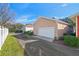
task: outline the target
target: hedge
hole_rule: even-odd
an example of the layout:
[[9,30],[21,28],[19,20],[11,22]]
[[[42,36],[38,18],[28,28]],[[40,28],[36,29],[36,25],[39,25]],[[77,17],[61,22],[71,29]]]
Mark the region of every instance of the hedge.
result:
[[77,38],[74,36],[69,35],[65,35],[64,38],[64,43],[69,46],[74,47],[79,47],[79,38]]

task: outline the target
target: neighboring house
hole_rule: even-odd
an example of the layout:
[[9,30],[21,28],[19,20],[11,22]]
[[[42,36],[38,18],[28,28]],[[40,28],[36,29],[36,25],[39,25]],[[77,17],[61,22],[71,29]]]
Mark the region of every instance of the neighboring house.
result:
[[70,16],[71,20],[75,23],[76,23],[75,32],[76,30],[76,37],[79,37],[79,13],[77,13],[75,14]]
[[33,25],[31,24],[27,24],[23,27],[23,31],[33,31]]
[[50,39],[46,39],[46,40],[51,42],[55,39],[58,39],[63,36],[63,34],[67,32],[68,28],[68,23],[65,22],[60,20],[47,18],[48,17],[39,17],[37,21],[33,24],[34,28],[34,32],[33,30],[34,34],[34,35],[43,36],[44,37],[51,38],[53,39],[48,40]]

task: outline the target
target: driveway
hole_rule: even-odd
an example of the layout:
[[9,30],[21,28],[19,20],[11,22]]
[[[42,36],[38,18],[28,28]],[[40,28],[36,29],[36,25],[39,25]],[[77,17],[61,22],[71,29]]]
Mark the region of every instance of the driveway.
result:
[[23,48],[25,48],[25,44],[28,43],[34,42],[39,40],[37,40],[32,38],[28,38],[24,37],[24,34],[20,33],[14,33],[13,35],[15,36]]
[[[31,55],[40,55],[40,53],[39,52],[41,51],[39,49],[41,49],[42,50],[42,53],[41,54],[43,56],[43,55],[46,55],[46,56],[79,56],[79,48],[71,48],[72,47],[64,46],[60,44],[58,44],[53,42],[49,42],[44,40],[41,40],[45,38],[39,37],[38,36],[33,36],[33,38],[37,39],[38,41],[26,44],[26,49],[31,52],[33,52],[33,54],[32,53],[31,54],[29,53]],[[29,47],[31,50],[27,49],[27,45],[29,45]],[[35,49],[35,54],[33,50]],[[39,51],[37,51],[38,49]],[[34,49],[33,48],[34,47]],[[46,38],[45,39],[46,39]],[[35,48],[36,48],[36,49]],[[36,51],[37,51],[37,52]]]
[[[27,54],[33,56],[33,55],[36,56],[42,55],[43,57],[43,55],[50,56],[79,56],[79,49],[75,48],[66,47],[60,44],[49,42],[48,42],[44,40],[42,40],[42,37],[34,36],[33,36],[29,38],[25,38],[23,34],[16,34],[18,35],[14,35],[18,38],[18,40],[22,46],[25,50],[26,53],[27,51]],[[43,39],[44,39],[44,38],[43,37]],[[26,55],[26,54],[25,53],[25,55]]]

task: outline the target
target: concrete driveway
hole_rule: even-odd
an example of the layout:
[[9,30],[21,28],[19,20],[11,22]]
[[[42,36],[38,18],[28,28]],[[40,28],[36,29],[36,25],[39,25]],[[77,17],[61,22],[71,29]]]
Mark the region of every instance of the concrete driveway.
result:
[[[63,45],[57,44],[52,42],[48,42],[44,40],[42,40],[41,36],[40,38],[37,36],[33,36],[29,38],[25,38],[23,34],[19,34],[15,35],[16,37],[17,39],[18,37],[18,40],[23,48],[25,49],[25,52],[28,52],[26,53],[30,56],[79,56],[79,49],[77,48],[64,47]],[[43,39],[44,39],[44,38],[43,37]],[[25,55],[26,55],[26,54],[25,54]]]
[[[42,37],[39,38],[38,36],[33,36],[33,40],[34,38],[38,40],[38,41],[26,44],[26,46],[29,45],[29,48],[32,47],[32,50],[28,49],[28,51],[33,52],[33,54],[31,52],[31,54],[29,53],[31,55],[35,55],[34,54],[36,55],[40,55],[41,53],[42,57],[43,55],[50,56],[79,56],[79,48],[72,48],[67,46],[63,46],[63,45],[52,42],[50,42],[43,40],[44,38],[42,40]],[[35,51],[35,53],[33,51],[33,46],[34,48],[34,49],[37,48]],[[39,51],[36,52],[36,50],[39,50]],[[42,52],[40,53],[40,49]],[[25,48],[27,49],[27,47]]]

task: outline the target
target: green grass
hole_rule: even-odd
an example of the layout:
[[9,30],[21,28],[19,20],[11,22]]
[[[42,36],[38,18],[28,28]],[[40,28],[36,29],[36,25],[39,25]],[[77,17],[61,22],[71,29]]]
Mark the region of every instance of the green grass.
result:
[[10,35],[9,34],[3,45],[0,51],[0,56],[23,56],[24,54],[24,50],[19,43],[14,36]]

